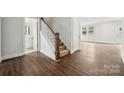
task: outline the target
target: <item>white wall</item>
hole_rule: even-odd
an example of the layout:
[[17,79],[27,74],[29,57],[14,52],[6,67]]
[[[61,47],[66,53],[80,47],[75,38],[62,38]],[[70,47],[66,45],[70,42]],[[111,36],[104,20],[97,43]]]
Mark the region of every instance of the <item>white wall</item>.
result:
[[56,32],[60,33],[60,37],[63,42],[64,42],[67,47],[67,48],[71,50],[71,17],[46,17],[45,19],[52,29]]
[[37,29],[38,31],[37,24],[38,20],[37,19],[33,19],[31,20],[32,22],[32,29],[33,41],[33,47],[37,52],[37,36],[38,38],[37,33],[38,32]]
[[24,18],[20,17],[2,17],[1,20],[2,24],[1,26],[2,30],[1,28],[2,33],[1,31],[2,37],[2,43],[1,41],[2,49],[2,59],[6,59],[11,58],[13,57],[22,55],[24,53],[23,48],[24,48],[23,41],[24,24]]
[[54,51],[53,52],[48,42],[44,36],[43,35],[41,31],[40,33],[40,52],[51,58],[55,60],[55,56]]
[[123,29],[122,36],[122,41],[121,44],[122,42],[121,52],[121,56],[124,64],[124,20],[123,18],[122,25],[122,31]]
[[99,23],[95,24],[95,32],[93,36],[82,36],[82,41],[90,41],[95,42],[110,43],[120,43],[121,39],[120,32],[119,34],[119,29],[121,26],[121,20],[117,21],[115,21],[107,22]]
[[0,63],[1,61],[1,16],[0,18]]

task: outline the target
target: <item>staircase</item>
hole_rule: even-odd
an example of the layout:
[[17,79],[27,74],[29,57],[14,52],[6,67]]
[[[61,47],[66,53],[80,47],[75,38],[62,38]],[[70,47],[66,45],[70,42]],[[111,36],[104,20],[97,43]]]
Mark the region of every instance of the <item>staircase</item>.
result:
[[[46,31],[44,31],[46,37],[48,41],[48,42],[52,43],[53,47],[54,45],[54,51],[55,49],[54,53],[55,53],[56,60],[60,60],[60,58],[69,54],[70,54],[70,51],[69,51],[64,43],[63,41],[62,43],[62,39],[61,41],[59,34],[60,36],[60,34],[53,31],[53,30],[49,25],[44,19],[45,18],[41,18],[41,21],[49,28],[49,32],[48,30]],[[53,39],[53,40],[52,41],[52,39]],[[53,43],[53,41],[54,41],[54,42]]]
[[63,42],[59,39],[59,46],[58,44],[59,48],[59,52],[61,58],[62,57],[69,54],[70,52],[69,51]]

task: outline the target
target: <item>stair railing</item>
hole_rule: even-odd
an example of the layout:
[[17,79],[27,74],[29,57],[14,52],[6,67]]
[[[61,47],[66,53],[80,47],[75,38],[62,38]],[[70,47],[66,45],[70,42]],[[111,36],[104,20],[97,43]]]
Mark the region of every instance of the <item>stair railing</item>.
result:
[[49,45],[54,53],[55,55],[56,62],[57,60],[58,62],[60,57],[59,48],[59,33],[54,32],[54,31],[44,19],[42,16],[40,23],[41,22],[40,26],[41,24],[41,27],[42,31],[41,29],[42,33],[47,41],[48,41]]

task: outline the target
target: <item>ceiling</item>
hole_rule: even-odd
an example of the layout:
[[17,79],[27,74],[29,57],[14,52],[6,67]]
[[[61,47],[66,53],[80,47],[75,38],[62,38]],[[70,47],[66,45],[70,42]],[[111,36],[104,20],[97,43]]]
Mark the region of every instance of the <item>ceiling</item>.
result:
[[[120,20],[124,19],[124,17],[74,17],[78,19],[81,24],[93,24],[98,23],[107,22],[115,20]],[[29,17],[35,19],[40,19],[42,17]],[[61,17],[60,16],[60,18],[61,18]]]
[[88,24],[95,23],[106,22],[116,20],[122,20],[124,18],[122,17],[79,17],[79,21],[83,24]]

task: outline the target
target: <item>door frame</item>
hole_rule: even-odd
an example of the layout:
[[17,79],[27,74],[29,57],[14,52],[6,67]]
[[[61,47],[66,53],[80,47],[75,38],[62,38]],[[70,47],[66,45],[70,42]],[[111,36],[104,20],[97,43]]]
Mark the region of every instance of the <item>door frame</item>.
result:
[[[77,17],[77,20],[76,18],[76,17],[71,17],[71,54],[81,49],[80,47],[81,43],[80,44],[81,40],[81,34],[80,27],[80,23]],[[73,47],[74,41],[73,37],[74,39],[74,33],[73,35],[74,31],[73,33],[74,29],[73,27],[74,25],[74,21],[76,21],[78,22],[78,27],[77,32],[78,30],[78,35],[79,39],[78,42],[79,46],[78,44],[79,48],[80,49],[74,50],[74,45]],[[76,19],[76,20],[75,20],[75,19]]]
[[[40,51],[40,20],[35,18],[37,21],[37,51]],[[25,26],[25,18],[27,17],[24,17],[23,20],[23,29],[22,27],[23,33],[23,40],[22,38],[23,44],[23,50],[22,48],[23,52],[23,55],[27,54],[25,52],[25,29],[26,31]]]

